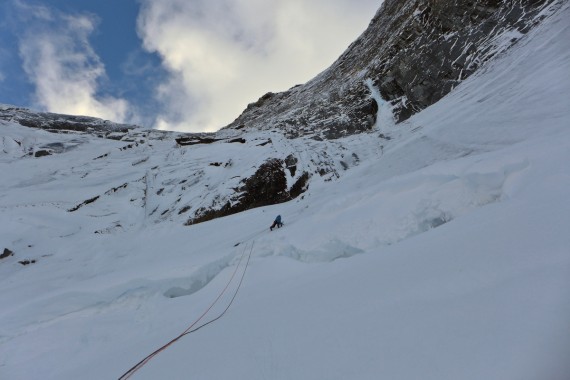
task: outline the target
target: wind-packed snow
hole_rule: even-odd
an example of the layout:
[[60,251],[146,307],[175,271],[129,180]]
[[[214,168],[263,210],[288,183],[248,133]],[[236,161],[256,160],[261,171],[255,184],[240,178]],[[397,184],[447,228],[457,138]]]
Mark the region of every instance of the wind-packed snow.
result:
[[[9,248],[16,254],[0,260],[0,379],[116,379],[149,354],[182,332],[207,309],[226,285],[242,254],[253,253],[235,302],[221,319],[179,340],[132,375],[133,379],[458,379],[567,380],[570,376],[570,170],[570,23],[568,4],[524,37],[505,55],[497,58],[439,102],[401,124],[381,132],[392,139],[378,138],[378,131],[331,142],[289,141],[267,131],[248,137],[262,141],[272,138],[271,145],[212,144],[175,149],[171,140],[156,140],[124,150],[126,143],[77,134],[57,135],[1,121],[0,170],[0,249]],[[253,168],[268,148],[280,152],[298,151],[309,163],[313,150],[325,147],[333,158],[340,154],[348,168],[339,179],[312,181],[308,192],[296,200],[186,227],[169,207],[162,218],[155,216],[174,203],[181,207],[208,197],[208,190],[178,183],[201,166],[202,183],[217,187]],[[202,322],[212,319],[224,309],[237,285],[236,280]],[[26,154],[48,145],[59,153],[37,159]],[[271,232],[268,227],[278,213],[286,225]],[[208,163],[230,161],[229,173]],[[157,195],[160,185],[172,180],[173,185]],[[174,188],[188,186],[182,200]],[[97,201],[68,211],[99,194]],[[20,265],[23,259],[36,260],[34,264]],[[238,273],[246,269],[242,260]]]

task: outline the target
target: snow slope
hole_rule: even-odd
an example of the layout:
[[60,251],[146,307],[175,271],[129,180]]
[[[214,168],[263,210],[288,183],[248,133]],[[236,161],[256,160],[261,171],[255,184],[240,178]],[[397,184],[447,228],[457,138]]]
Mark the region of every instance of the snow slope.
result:
[[[131,376],[136,379],[504,379],[570,379],[570,205],[567,195],[570,184],[570,77],[570,7],[568,3],[507,52],[463,83],[444,99],[393,129],[390,144],[375,134],[347,138],[328,146],[331,156],[354,150],[360,159],[336,181],[314,181],[303,198],[184,228],[175,218],[156,223],[147,217],[154,207],[141,207],[142,202],[169,203],[164,198],[145,198],[146,180],[109,194],[71,214],[68,209],[126,182],[135,184],[145,146],[138,146],[128,161],[117,152],[126,144],[79,135],[53,135],[4,122],[0,208],[0,243],[14,248],[16,255],[0,261],[0,379],[116,379],[144,357],[185,330],[214,301],[237,267],[238,279],[245,267],[240,255],[253,252],[236,301],[221,319],[179,340]],[[206,162],[226,153],[228,159],[251,160],[235,168],[251,167],[257,153],[232,145],[174,152],[170,141],[155,142],[144,168],[169,160],[171,181],[177,181],[199,153]],[[25,147],[64,141],[61,153],[38,160],[20,158]],[[203,321],[208,321],[224,309],[238,285],[236,279]],[[268,226],[277,213],[283,216],[285,227],[269,233]],[[111,151],[103,165],[92,155]],[[38,262],[24,267],[17,262],[26,256]],[[302,144],[283,141],[287,149],[303,149]],[[212,166],[212,182],[221,178]]]

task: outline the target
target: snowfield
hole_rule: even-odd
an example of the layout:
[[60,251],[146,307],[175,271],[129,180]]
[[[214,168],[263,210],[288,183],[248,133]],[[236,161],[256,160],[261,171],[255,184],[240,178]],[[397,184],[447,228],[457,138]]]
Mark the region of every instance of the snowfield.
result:
[[[222,318],[177,341],[133,374],[132,379],[429,379],[566,380],[570,378],[570,174],[570,3],[561,9],[437,103],[403,123],[380,130],[391,140],[379,138],[380,131],[332,141],[286,140],[276,132],[243,132],[253,144],[217,144],[176,148],[172,139],[158,139],[126,149],[126,143],[79,134],[53,134],[0,120],[0,249],[10,248],[15,254],[0,261],[0,379],[116,379],[145,357],[184,331],[227,289],[199,324],[216,318],[230,302],[245,271],[245,277],[233,304]],[[340,178],[314,176],[308,191],[296,200],[186,227],[180,208],[197,202],[212,204],[208,187],[233,187],[232,177],[254,171],[258,161],[273,149],[278,156],[297,151],[310,164],[314,151],[325,149],[341,173]],[[58,153],[38,158],[24,155],[47,145]],[[286,225],[271,232],[268,227],[278,213]],[[224,169],[209,162],[233,163]],[[200,186],[189,184],[199,172]],[[176,190],[186,186],[181,200]],[[273,144],[257,145],[271,137]]]

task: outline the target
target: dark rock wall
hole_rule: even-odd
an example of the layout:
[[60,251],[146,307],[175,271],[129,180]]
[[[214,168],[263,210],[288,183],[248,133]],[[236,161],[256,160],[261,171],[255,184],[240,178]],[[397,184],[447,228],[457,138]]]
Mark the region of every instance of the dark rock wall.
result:
[[240,212],[254,208],[286,202],[302,194],[307,188],[307,183],[309,178],[309,174],[304,172],[290,189],[287,188],[287,181],[285,171],[286,165],[283,160],[273,158],[268,160],[257,169],[254,175],[242,181],[243,185],[238,191],[236,196],[232,202],[229,201],[221,207],[204,208],[197,211],[194,217],[190,218],[185,225],[191,225]]
[[461,0],[386,0],[365,31],[331,67],[309,82],[281,93],[268,93],[252,104],[227,128],[281,129],[291,138],[304,135],[312,135],[316,138],[336,138],[369,130],[374,126],[378,107],[364,81],[370,80],[379,90],[383,98],[393,104],[396,121],[402,121],[439,100],[491,58],[507,49],[541,20],[540,12],[547,6],[555,6],[565,0],[530,0],[510,1],[488,0],[479,1]]

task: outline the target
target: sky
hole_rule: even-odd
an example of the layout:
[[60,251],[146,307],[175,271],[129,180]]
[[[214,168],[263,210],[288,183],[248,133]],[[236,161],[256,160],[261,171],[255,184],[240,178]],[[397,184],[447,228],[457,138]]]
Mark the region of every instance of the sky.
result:
[[0,103],[17,105],[50,112],[93,116],[114,121],[138,124],[144,127],[182,131],[214,131],[232,122],[246,107],[267,92],[279,92],[309,80],[325,69],[363,32],[381,4],[381,0],[98,0],[3,0],[0,5]]

